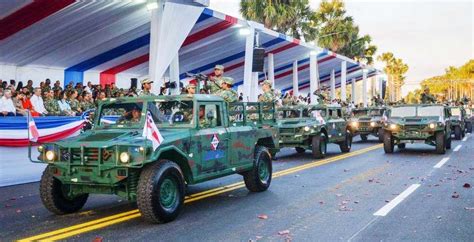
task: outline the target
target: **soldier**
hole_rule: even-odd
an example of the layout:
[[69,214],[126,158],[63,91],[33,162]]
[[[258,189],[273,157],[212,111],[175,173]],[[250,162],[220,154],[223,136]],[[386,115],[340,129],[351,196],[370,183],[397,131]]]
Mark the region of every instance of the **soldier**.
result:
[[142,89],[140,93],[139,92],[139,96],[155,96],[152,92],[151,94],[152,85],[150,85],[154,82],[148,79],[145,79],[141,81],[142,87]]
[[425,87],[424,91],[421,95],[421,102],[424,104],[436,103],[436,98],[431,94],[430,93],[430,89],[427,87]]
[[192,95],[196,94],[196,82],[192,81],[191,80],[187,86],[186,84],[185,93],[183,94],[188,94]]
[[139,122],[141,117],[141,111],[137,106],[133,107],[131,111],[125,112],[118,122],[120,124],[135,124]]
[[34,92],[33,83],[33,81],[32,80],[28,80],[27,83],[28,84],[24,87],[28,89],[28,91],[30,94]]
[[42,88],[42,93],[49,92],[51,89],[51,85],[50,87],[51,82],[50,79],[46,79],[44,84]]
[[263,94],[259,97],[258,101],[261,102],[273,102],[275,101],[275,97],[274,93],[272,89],[272,84],[269,80],[265,80],[264,82],[263,80],[262,86]]
[[56,91],[55,92],[59,90],[59,92],[63,90],[61,86],[60,87],[60,82],[61,81],[57,80],[54,85],[52,89],[54,90],[52,91]]
[[233,82],[234,82],[233,78],[228,77],[224,77],[222,78],[221,89],[216,95],[220,96],[227,102],[236,102],[238,99],[237,91],[236,93],[232,88]]
[[63,115],[63,114],[60,109],[58,102],[55,98],[54,100],[54,92],[55,91],[51,90],[47,93],[46,97],[45,104],[44,103],[45,108],[48,112],[48,115],[53,116],[58,116]]
[[111,83],[110,85],[110,89],[111,97],[118,97],[118,95],[120,91],[116,86],[115,83]]
[[77,101],[78,92],[75,90],[74,90],[70,92],[69,100],[69,104],[71,108],[71,110],[77,114],[79,114],[83,112],[83,111],[80,106],[78,99]]
[[324,94],[321,91],[321,89],[317,89],[313,94],[316,95],[317,99],[317,103],[320,104],[322,104],[326,102],[326,98]]
[[82,110],[86,111],[95,108],[95,106],[92,99],[92,94],[85,91],[84,91],[82,95],[83,99],[80,103],[80,106]]
[[208,128],[210,127],[210,123],[205,114],[205,106],[203,105],[201,105],[199,109],[199,127],[202,128]]
[[209,90],[210,90],[210,94],[216,94],[220,91],[222,82],[224,77],[223,76],[224,70],[224,66],[220,65],[216,65],[214,69],[214,75],[209,77],[209,81],[207,84],[206,88]]

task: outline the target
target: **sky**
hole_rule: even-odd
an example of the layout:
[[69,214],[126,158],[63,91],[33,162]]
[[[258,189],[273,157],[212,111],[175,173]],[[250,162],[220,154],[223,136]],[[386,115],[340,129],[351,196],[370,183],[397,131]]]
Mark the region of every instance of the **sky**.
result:
[[[372,43],[378,47],[377,55],[389,51],[409,65],[409,70],[406,74],[405,84],[402,88],[403,95],[419,86],[418,83],[424,79],[438,75],[442,75],[448,66],[460,66],[470,59],[474,59],[474,4],[472,0],[446,0],[442,1],[412,0],[400,0],[396,1],[390,0],[346,0],[347,15],[353,16],[355,23],[359,25],[361,34],[369,34],[372,38]],[[234,16],[242,18],[239,12],[239,0],[210,0],[210,8]],[[321,1],[318,0],[310,0],[311,8],[316,9]]]

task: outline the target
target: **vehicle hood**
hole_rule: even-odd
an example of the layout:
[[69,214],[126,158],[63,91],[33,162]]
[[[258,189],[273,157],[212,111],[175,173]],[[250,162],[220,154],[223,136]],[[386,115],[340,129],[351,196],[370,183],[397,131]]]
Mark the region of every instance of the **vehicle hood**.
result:
[[[140,145],[144,143],[144,140],[142,136],[143,130],[141,129],[135,129],[131,130],[94,130],[83,133],[78,136],[65,139],[54,143],[57,145],[64,147],[69,147],[73,148],[82,146],[89,147],[99,147],[104,148],[113,146],[118,145]],[[163,145],[177,141],[177,140],[189,137],[190,133],[189,129],[160,129],[159,131],[163,139]]]
[[418,125],[427,124],[440,121],[440,117],[436,117],[434,116],[432,117],[411,117],[395,118],[391,118],[390,117],[389,122],[398,124],[403,125]]
[[319,125],[322,124],[318,121],[314,119],[295,119],[291,120],[289,119],[287,120],[279,120],[278,123],[279,127],[282,128],[295,128],[309,126]]

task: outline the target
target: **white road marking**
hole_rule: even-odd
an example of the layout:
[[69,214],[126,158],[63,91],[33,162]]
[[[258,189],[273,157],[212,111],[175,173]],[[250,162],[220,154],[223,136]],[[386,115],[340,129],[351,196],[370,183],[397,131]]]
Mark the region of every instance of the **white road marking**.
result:
[[376,212],[376,213],[372,214],[375,216],[385,216],[394,208],[399,204],[412,193],[419,187],[422,186],[419,184],[412,184],[412,185],[405,190],[405,191],[400,194],[387,204]]
[[451,158],[447,157],[445,158],[444,158],[433,167],[434,168],[440,168]]
[[460,150],[462,146],[463,145],[457,145],[454,149],[453,151],[456,152]]
[[468,136],[466,136],[461,140],[464,142],[467,140]]

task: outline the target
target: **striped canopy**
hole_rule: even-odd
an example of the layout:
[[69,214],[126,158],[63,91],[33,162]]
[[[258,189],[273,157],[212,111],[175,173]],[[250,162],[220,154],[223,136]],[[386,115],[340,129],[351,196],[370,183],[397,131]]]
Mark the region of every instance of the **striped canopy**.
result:
[[[89,72],[98,73],[101,84],[115,81],[117,74],[126,73],[139,77],[148,76],[148,68],[150,37],[150,12],[146,9],[145,4],[132,1],[86,1],[64,0],[60,1],[38,0],[18,0],[14,1],[0,1],[0,63],[22,66],[33,66],[56,67],[64,69],[64,82],[84,82],[84,73]],[[205,8],[179,50],[180,78],[185,79],[187,72],[210,74],[216,64],[225,65],[225,75],[233,77],[236,81],[236,87],[243,84],[245,45],[245,36],[238,34],[241,27],[255,24]],[[312,46],[295,39],[265,28],[260,25],[256,25],[256,30],[259,34],[260,46],[268,53],[274,53],[275,77],[276,88],[286,91],[292,89],[292,69],[294,60],[298,61],[299,90],[309,90],[309,53],[313,50],[317,50],[319,72],[322,85],[329,86],[330,72],[335,69],[336,79],[336,86],[340,86],[341,62],[347,61],[347,79],[362,79],[362,64],[333,52]],[[368,77],[376,75],[378,70],[368,67]],[[265,72],[259,75],[260,81],[265,79]],[[175,31],[180,31],[179,25]]]

